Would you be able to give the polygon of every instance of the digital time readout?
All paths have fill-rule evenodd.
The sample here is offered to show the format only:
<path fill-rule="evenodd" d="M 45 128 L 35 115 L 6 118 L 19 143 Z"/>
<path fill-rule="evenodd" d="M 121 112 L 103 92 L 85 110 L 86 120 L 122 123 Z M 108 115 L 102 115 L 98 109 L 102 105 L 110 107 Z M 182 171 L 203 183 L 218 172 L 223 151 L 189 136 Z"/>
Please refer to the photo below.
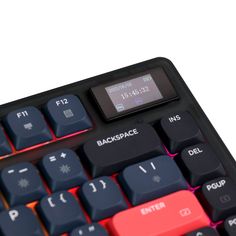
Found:
<path fill-rule="evenodd" d="M 113 85 L 105 88 L 105 89 L 109 96 L 109 97 L 118 113 L 124 111 L 155 101 L 162 99 L 163 97 L 159 89 L 153 79 L 151 75 L 152 74 L 147 74 L 143 76 L 142 76 L 116 84 Z"/>

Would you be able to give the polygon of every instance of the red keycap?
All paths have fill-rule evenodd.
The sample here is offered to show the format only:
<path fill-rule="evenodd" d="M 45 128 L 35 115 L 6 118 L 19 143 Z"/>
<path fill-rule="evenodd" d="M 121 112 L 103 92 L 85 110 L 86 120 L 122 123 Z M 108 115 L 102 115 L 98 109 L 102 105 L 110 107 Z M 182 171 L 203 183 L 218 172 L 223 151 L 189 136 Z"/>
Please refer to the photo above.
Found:
<path fill-rule="evenodd" d="M 112 219 L 110 223 L 110 229 L 115 236 L 179 236 L 196 229 L 204 227 L 209 225 L 210 221 L 196 198 L 193 193 L 186 190 L 183 190 L 149 202 L 141 205 L 121 212 L 115 215 Z"/>

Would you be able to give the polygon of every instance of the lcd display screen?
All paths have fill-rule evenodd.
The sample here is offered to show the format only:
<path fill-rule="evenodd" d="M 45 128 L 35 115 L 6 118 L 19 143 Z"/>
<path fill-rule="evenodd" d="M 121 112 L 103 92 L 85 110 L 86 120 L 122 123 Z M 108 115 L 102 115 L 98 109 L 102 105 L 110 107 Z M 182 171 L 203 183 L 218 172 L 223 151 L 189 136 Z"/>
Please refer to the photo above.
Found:
<path fill-rule="evenodd" d="M 132 79 L 106 87 L 105 88 L 105 89 L 115 108 L 117 112 L 121 112 L 153 102 L 159 100 L 163 98 L 163 96 L 161 92 L 151 75 L 152 74 L 147 74 L 142 76 Z"/>

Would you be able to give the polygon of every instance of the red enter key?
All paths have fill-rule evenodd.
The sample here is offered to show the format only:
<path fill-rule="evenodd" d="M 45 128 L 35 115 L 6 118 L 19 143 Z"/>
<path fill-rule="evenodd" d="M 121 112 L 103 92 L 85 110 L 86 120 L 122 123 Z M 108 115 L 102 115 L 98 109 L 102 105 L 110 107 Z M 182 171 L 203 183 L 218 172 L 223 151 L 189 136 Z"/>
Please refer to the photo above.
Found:
<path fill-rule="evenodd" d="M 209 218 L 208 218 L 194 194 L 188 191 L 183 190 L 149 202 L 133 208 L 126 210 L 115 215 L 112 219 L 109 226 L 112 232 L 115 236 L 178 236 L 202 227 L 207 226 L 210 224 Z"/>

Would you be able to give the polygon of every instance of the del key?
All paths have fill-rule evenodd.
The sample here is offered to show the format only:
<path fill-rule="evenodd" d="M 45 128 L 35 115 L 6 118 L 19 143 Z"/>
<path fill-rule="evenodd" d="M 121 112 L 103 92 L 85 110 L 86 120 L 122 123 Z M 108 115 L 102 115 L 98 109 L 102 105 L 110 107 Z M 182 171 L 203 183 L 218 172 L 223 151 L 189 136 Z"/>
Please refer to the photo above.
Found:
<path fill-rule="evenodd" d="M 90 167 L 93 176 L 104 175 L 109 175 L 122 169 L 127 165 L 132 164 L 145 159 L 150 158 L 156 155 L 165 153 L 163 148 L 159 137 L 153 127 L 147 124 L 138 124 L 134 125 L 113 130 L 114 131 L 107 132 L 100 136 L 96 138 L 89 140 L 83 147 L 83 153 Z"/>

